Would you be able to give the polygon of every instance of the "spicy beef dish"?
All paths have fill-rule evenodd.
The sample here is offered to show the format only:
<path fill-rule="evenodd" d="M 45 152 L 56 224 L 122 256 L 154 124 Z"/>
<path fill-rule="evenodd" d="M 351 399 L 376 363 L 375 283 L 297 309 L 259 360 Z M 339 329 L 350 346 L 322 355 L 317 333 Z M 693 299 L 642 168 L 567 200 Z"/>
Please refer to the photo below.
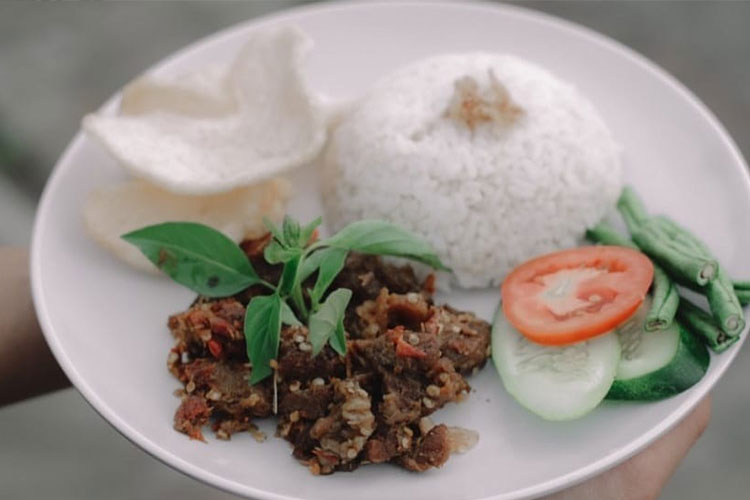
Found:
<path fill-rule="evenodd" d="M 414 472 L 442 466 L 453 452 L 464 452 L 476 442 L 477 436 L 473 431 L 433 424 L 429 416 L 447 403 L 462 401 L 471 389 L 465 377 L 482 368 L 490 355 L 490 325 L 475 315 L 432 303 L 433 275 L 420 284 L 411 267 L 385 263 L 378 257 L 351 253 L 333 287 L 347 287 L 354 293 L 345 315 L 347 354 L 342 358 L 328 345 L 313 358 L 305 326 L 283 326 L 274 376 L 252 386 L 248 382 L 252 368 L 247 358 L 243 328 L 246 303 L 265 289 L 255 286 L 233 297 L 218 299 L 200 297 L 185 311 L 169 317 L 168 325 L 177 342 L 168 358 L 169 370 L 185 387 L 177 392 L 182 400 L 173 420 L 176 429 L 195 439 L 204 440 L 201 428 L 209 423 L 218 439 L 228 439 L 235 432 L 250 431 L 262 439 L 252 420 L 278 415 L 277 435 L 293 444 L 293 455 L 315 474 L 329 474 L 339 470 L 350 471 L 362 464 L 392 462 Z M 272 283 L 279 279 L 280 267 L 267 264 L 263 258 L 263 249 L 271 237 L 244 241 L 241 246 L 260 276 Z"/>

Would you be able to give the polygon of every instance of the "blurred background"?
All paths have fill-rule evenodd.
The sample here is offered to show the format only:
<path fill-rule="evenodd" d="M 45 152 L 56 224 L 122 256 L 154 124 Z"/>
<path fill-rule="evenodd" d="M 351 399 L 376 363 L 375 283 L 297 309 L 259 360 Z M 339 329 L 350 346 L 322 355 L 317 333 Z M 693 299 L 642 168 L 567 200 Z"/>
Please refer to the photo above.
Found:
<path fill-rule="evenodd" d="M 305 2 L 278 0 L 258 0 L 234 3 L 119 2 L 115 3 L 0 3 L 0 244 L 28 246 L 36 203 L 54 163 L 79 127 L 80 117 L 96 108 L 123 84 L 165 56 L 200 37 L 250 18 Z M 126 441 L 92 410 L 75 390 L 69 389 L 0 410 L 0 499 L 144 499 L 176 497 L 186 500 L 235 498 L 192 480 L 164 466 Z M 748 158 L 750 152 L 750 2 L 618 2 L 575 2 L 559 0 L 519 2 L 522 6 L 551 13 L 597 30 L 644 54 L 681 80 L 714 111 Z M 712 423 L 664 492 L 662 499 L 748 499 L 750 460 L 750 430 L 744 422 L 750 419 L 750 401 L 745 380 L 750 379 L 750 353 L 745 348 L 715 391 Z"/>

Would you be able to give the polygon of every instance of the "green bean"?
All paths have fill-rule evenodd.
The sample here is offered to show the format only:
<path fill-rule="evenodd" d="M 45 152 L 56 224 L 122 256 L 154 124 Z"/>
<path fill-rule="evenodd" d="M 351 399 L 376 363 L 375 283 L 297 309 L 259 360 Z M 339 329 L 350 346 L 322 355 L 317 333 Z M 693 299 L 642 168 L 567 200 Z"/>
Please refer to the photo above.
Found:
<path fill-rule="evenodd" d="M 642 203 L 631 187 L 627 186 L 622 190 L 617 205 L 637 246 L 665 268 L 668 272 L 687 284 L 693 283 L 702 287 L 715 276 L 718 265 L 714 259 L 704 257 L 695 247 L 702 244 L 695 239 L 672 221 L 663 217 L 649 217 Z"/>
<path fill-rule="evenodd" d="M 664 216 L 653 216 L 649 222 L 656 225 L 673 241 L 683 246 L 686 251 L 691 252 L 704 257 L 711 258 L 711 252 L 705 244 L 686 229 L 680 226 L 672 220 Z"/>
<path fill-rule="evenodd" d="M 674 319 L 680 299 L 677 289 L 668 275 L 659 265 L 654 263 L 654 280 L 651 288 L 652 298 L 652 305 L 647 315 L 644 327 L 646 331 L 664 330 L 670 326 Z M 614 245 L 639 249 L 630 239 L 619 234 L 616 230 L 606 223 L 602 222 L 593 228 L 587 230 L 586 235 L 589 240 L 609 245 Z"/>
<path fill-rule="evenodd" d="M 723 268 L 720 268 L 718 273 L 717 278 L 708 283 L 706 289 L 706 294 L 712 314 L 725 332 L 731 336 L 736 336 L 741 333 L 745 325 L 744 314 L 737 296 L 733 288 L 731 281 Z"/>
<path fill-rule="evenodd" d="M 711 312 L 714 317 L 728 335 L 737 336 L 744 328 L 745 322 L 742 307 L 736 294 L 732 283 L 726 271 L 720 267 L 715 278 L 706 284 L 705 293 L 708 300 Z M 691 233 L 666 217 L 660 216 L 652 218 L 651 222 L 658 225 L 675 241 L 685 246 L 704 258 L 713 259 L 711 252 L 705 244 Z"/>
<path fill-rule="evenodd" d="M 648 215 L 643 204 L 633 189 L 629 186 L 625 186 L 622 191 L 617 203 L 617 207 L 621 214 L 631 234 L 645 221 L 648 219 Z"/>
<path fill-rule="evenodd" d="M 586 238 L 594 242 L 601 243 L 605 245 L 611 245 L 627 247 L 638 249 L 638 247 L 629 239 L 621 235 L 613 228 L 608 224 L 604 222 L 600 222 L 600 223 L 586 231 Z"/>
<path fill-rule="evenodd" d="M 641 250 L 657 262 L 673 277 L 680 281 L 703 287 L 716 276 L 718 265 L 714 259 L 696 255 L 679 245 L 674 244 L 664 232 L 660 230 L 658 225 L 645 223 L 632 234 L 634 242 L 639 246 Z"/>
<path fill-rule="evenodd" d="M 692 283 L 681 283 L 692 290 L 705 295 L 708 300 L 711 311 L 716 319 L 727 331 L 730 336 L 739 335 L 745 323 L 742 307 L 750 305 L 750 290 L 735 287 L 724 270 L 720 267 L 716 278 L 704 287 L 700 287 Z"/>
<path fill-rule="evenodd" d="M 750 290 L 740 289 L 735 288 L 735 293 L 741 306 L 747 306 L 750 302 Z"/>
<path fill-rule="evenodd" d="M 718 353 L 722 352 L 739 339 L 739 337 L 730 337 L 722 330 L 711 315 L 688 300 L 682 297 L 677 313 L 678 320 L 686 326 L 689 330 L 700 338 L 713 350 Z"/>
<path fill-rule="evenodd" d="M 652 289 L 652 305 L 646 317 L 644 328 L 647 331 L 652 331 L 663 330 L 669 327 L 674 319 L 680 302 L 680 298 L 676 287 L 665 271 L 655 263 L 654 268 L 654 279 Z"/>
<path fill-rule="evenodd" d="M 732 283 L 726 271 L 718 265 L 708 246 L 686 229 L 667 217 L 661 216 L 649 217 L 642 203 L 631 187 L 624 187 L 617 205 L 626 223 L 637 246 L 659 264 L 677 281 L 706 295 L 717 328 L 721 329 L 726 337 L 737 337 L 745 327 L 745 321 L 742 306 L 750 303 L 750 282 Z M 668 308 L 677 307 L 676 303 L 664 301 L 657 304 Z M 659 272 L 655 270 L 654 283 L 654 295 L 657 290 L 656 283 Z M 592 236 L 597 236 L 594 230 Z"/>

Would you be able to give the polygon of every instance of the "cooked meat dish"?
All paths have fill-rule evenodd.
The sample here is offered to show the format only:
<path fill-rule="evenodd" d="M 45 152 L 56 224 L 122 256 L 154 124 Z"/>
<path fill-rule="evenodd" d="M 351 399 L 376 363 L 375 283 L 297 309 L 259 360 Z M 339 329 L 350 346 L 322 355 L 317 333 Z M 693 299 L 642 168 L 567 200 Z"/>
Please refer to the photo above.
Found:
<path fill-rule="evenodd" d="M 169 355 L 168 368 L 185 387 L 178 392 L 182 400 L 174 419 L 174 427 L 194 439 L 203 440 L 202 427 L 209 424 L 218 439 L 229 439 L 234 432 L 251 431 L 258 435 L 252 420 L 278 415 L 277 434 L 293 444 L 293 455 L 316 475 L 355 470 L 360 464 L 390 462 L 416 472 L 443 465 L 452 452 L 465 451 L 476 439 L 476 434 L 457 427 L 433 424 L 429 416 L 447 403 L 462 401 L 471 389 L 465 377 L 479 370 L 488 359 L 490 348 L 490 325 L 473 314 L 433 303 L 433 276 L 420 283 L 411 267 L 394 265 L 374 256 L 351 253 L 332 288 L 345 287 L 354 292 L 344 317 L 348 352 L 343 358 L 327 345 L 313 358 L 305 326 L 283 326 L 274 375 L 253 386 L 248 382 L 252 368 L 247 358 L 243 326 L 246 305 L 252 297 L 265 291 L 262 287 L 252 287 L 234 297 L 218 299 L 200 297 L 185 311 L 169 317 L 168 326 L 177 341 Z M 272 283 L 279 279 L 280 267 L 269 265 L 263 258 L 263 249 L 270 240 L 270 236 L 242 242 L 241 246 L 260 276 Z"/>

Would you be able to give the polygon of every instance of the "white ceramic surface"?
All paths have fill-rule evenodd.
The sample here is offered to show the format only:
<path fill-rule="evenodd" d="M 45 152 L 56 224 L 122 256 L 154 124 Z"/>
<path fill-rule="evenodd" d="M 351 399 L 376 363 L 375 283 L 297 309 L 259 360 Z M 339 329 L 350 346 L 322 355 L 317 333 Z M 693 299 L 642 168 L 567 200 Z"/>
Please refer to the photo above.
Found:
<path fill-rule="evenodd" d="M 235 493 L 263 499 L 410 499 L 451 500 L 528 498 L 561 489 L 609 468 L 641 449 L 680 420 L 715 384 L 736 354 L 740 344 L 712 360 L 708 375 L 694 388 L 669 400 L 647 404 L 606 403 L 584 419 L 567 423 L 548 423 L 530 414 L 509 399 L 491 366 L 470 380 L 475 390 L 467 402 L 438 411 L 435 419 L 479 430 L 480 444 L 467 455 L 453 457 L 444 468 L 419 475 L 388 466 L 366 466 L 353 473 L 314 478 L 291 458 L 288 443 L 274 437 L 260 445 L 246 435 L 202 445 L 172 430 L 172 415 L 179 401 L 171 393 L 178 385 L 164 365 L 172 341 L 165 325 L 167 315 L 188 306 L 193 294 L 165 279 L 135 272 L 110 256 L 86 237 L 81 220 L 82 201 L 90 190 L 125 177 L 103 150 L 79 133 L 60 159 L 42 197 L 34 232 L 31 264 L 35 304 L 47 339 L 67 375 L 97 411 L 127 437 L 149 453 L 187 474 Z M 653 211 L 667 213 L 708 241 L 721 261 L 735 276 L 750 277 L 750 262 L 743 258 L 750 248 L 750 184 L 745 163 L 725 131 L 700 102 L 671 77 L 631 51 L 595 33 L 547 16 L 509 6 L 389 3 L 324 5 L 302 8 L 243 24 L 190 46 L 153 69 L 164 73 L 231 56 L 248 32 L 263 24 L 296 23 L 317 42 L 308 69 L 314 88 L 335 97 L 356 97 L 376 78 L 401 65 L 430 54 L 478 49 L 514 53 L 541 64 L 582 89 L 597 105 L 624 148 L 627 181 L 635 185 Z M 290 212 L 308 219 L 319 212 L 314 170 L 295 174 L 297 193 Z M 458 293 L 449 298 L 456 306 L 470 308 L 489 320 L 498 298 L 495 291 Z"/>

